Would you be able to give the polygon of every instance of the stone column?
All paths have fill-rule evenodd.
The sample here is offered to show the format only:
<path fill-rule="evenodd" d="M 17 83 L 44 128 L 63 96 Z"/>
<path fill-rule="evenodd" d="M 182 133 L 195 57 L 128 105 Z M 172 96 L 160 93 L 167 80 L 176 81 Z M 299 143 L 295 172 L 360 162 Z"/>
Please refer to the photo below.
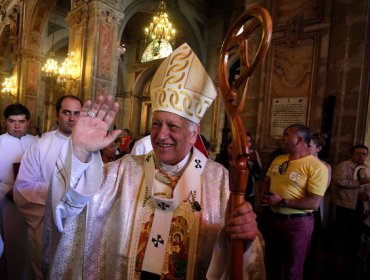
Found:
<path fill-rule="evenodd" d="M 84 100 L 93 99 L 98 95 L 111 95 L 115 96 L 116 92 L 117 75 L 118 67 L 119 43 L 118 33 L 119 27 L 119 22 L 123 19 L 123 14 L 101 1 L 90 1 L 86 3 L 82 1 L 73 1 L 72 10 L 68 15 L 67 20 L 69 27 L 69 52 L 74 52 L 79 62 L 80 68 L 80 74 L 78 86 L 71 88 L 71 93 L 79 96 Z"/>
<path fill-rule="evenodd" d="M 41 83 L 41 68 L 44 62 L 44 58 L 40 51 L 42 48 L 43 19 L 47 17 L 48 11 L 53 4 L 53 0 L 47 0 L 34 7 L 27 1 L 19 1 L 18 6 L 18 33 L 19 37 L 18 42 L 18 51 L 13 54 L 13 68 L 16 73 L 18 86 L 17 91 L 18 95 L 17 100 L 25 105 L 31 111 L 31 125 L 37 126 L 43 130 L 44 128 L 45 99 L 45 94 L 44 83 Z M 15 30 L 15 22 L 13 28 Z"/>

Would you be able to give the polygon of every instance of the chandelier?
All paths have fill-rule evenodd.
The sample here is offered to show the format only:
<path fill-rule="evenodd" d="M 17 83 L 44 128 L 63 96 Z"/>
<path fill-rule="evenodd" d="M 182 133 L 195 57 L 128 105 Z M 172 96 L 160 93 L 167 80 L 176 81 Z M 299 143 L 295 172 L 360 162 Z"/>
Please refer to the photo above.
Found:
<path fill-rule="evenodd" d="M 157 41 L 160 45 L 163 40 L 167 40 L 168 42 L 172 42 L 175 37 L 176 31 L 172 26 L 172 24 L 169 20 L 168 18 L 168 14 L 166 12 L 166 2 L 163 0 L 161 0 L 159 6 L 159 10 L 156 16 L 153 17 L 153 22 L 150 23 L 149 27 L 145 27 L 145 33 L 146 37 L 148 37 L 153 41 Z"/>
<path fill-rule="evenodd" d="M 55 60 L 54 56 L 55 57 L 53 49 L 54 47 L 54 38 L 55 30 L 53 30 L 52 33 L 52 42 L 50 56 L 47 60 L 45 64 L 42 66 L 41 71 L 45 73 L 47 77 L 56 77 L 58 74 L 58 67 L 59 69 L 58 62 Z M 56 17 L 56 6 L 54 6 L 53 11 L 53 27 L 55 27 Z"/>
<path fill-rule="evenodd" d="M 42 66 L 41 70 L 45 73 L 47 77 L 54 77 L 58 75 L 58 70 L 59 68 L 58 63 L 54 58 L 54 53 L 52 52 L 51 51 L 50 58 L 47 59 L 46 63 Z"/>
<path fill-rule="evenodd" d="M 79 77 L 80 73 L 80 69 L 79 64 L 77 61 L 75 53 L 73 52 L 68 53 L 67 56 L 60 66 L 56 60 L 53 49 L 54 45 L 54 36 L 55 32 L 53 29 L 52 36 L 52 42 L 50 56 L 42 67 L 41 69 L 44 74 L 49 78 L 51 78 L 58 83 L 61 83 L 63 87 L 67 81 L 72 81 L 72 82 L 76 81 Z M 55 26 L 56 18 L 56 7 L 55 5 L 53 15 L 53 26 Z"/>
<path fill-rule="evenodd" d="M 3 83 L 2 84 L 2 88 L 1 92 L 7 95 L 12 96 L 15 94 L 16 88 L 16 84 L 15 79 L 12 75 L 12 77 L 7 77 L 5 78 Z"/>
<path fill-rule="evenodd" d="M 67 58 L 63 61 L 62 65 L 58 68 L 58 73 L 57 82 L 64 83 L 68 80 L 70 80 L 74 81 L 78 79 L 80 72 L 80 68 L 76 60 L 76 56 L 74 52 L 73 51 L 67 54 Z"/>
<path fill-rule="evenodd" d="M 79 78 L 80 72 L 80 68 L 78 63 L 74 52 L 70 52 L 59 67 L 58 62 L 54 58 L 53 52 L 50 57 L 41 69 L 47 77 L 51 78 L 55 78 L 57 83 L 65 84 L 68 81 L 75 81 Z"/>
<path fill-rule="evenodd" d="M 125 44 L 123 43 L 121 44 L 117 43 L 117 49 L 118 59 L 121 60 L 123 59 L 123 55 L 125 54 L 126 50 Z"/>

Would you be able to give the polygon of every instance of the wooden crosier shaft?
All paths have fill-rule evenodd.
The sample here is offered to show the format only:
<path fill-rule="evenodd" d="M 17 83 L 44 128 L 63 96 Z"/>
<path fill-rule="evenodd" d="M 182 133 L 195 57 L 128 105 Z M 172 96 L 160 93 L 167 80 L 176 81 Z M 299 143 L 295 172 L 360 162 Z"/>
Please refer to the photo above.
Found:
<path fill-rule="evenodd" d="M 243 122 L 240 116 L 242 112 L 247 96 L 248 81 L 257 64 L 261 61 L 266 54 L 271 41 L 272 29 L 272 20 L 267 10 L 256 5 L 254 5 L 238 18 L 228 32 L 221 48 L 218 69 L 218 74 L 219 84 L 225 106 L 225 110 L 230 121 L 233 146 L 233 157 L 235 164 L 230 169 L 230 189 L 231 193 L 230 200 L 230 211 L 232 211 L 244 202 L 244 194 L 246 190 L 249 174 L 247 162 L 248 157 L 246 153 L 249 149 Z M 243 277 L 243 254 L 248 245 L 245 240 L 239 240 L 231 239 L 230 279 L 235 280 L 241 280 Z M 238 46 L 241 66 L 240 76 L 230 86 L 229 79 L 229 57 L 235 54 L 233 49 Z M 260 44 L 254 58 L 249 60 L 248 39 L 251 35 L 258 27 L 262 27 L 262 35 Z"/>

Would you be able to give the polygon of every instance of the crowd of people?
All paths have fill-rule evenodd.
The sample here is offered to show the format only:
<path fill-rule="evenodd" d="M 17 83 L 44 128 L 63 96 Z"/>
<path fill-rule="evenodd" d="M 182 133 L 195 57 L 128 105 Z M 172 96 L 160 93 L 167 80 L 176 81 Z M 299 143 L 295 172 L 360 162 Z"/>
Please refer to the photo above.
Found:
<path fill-rule="evenodd" d="M 129 130 L 111 130 L 119 104 L 110 96 L 83 103 L 78 97 L 66 95 L 58 99 L 55 106 L 56 130 L 45 133 L 39 138 L 29 134 L 30 111 L 22 104 L 12 104 L 4 110 L 6 132 L 0 136 L 0 205 L 1 217 L 0 230 L 1 279 L 228 279 L 230 256 L 229 239 L 244 240 L 243 279 L 303 279 L 304 266 L 310 251 L 313 233 L 325 217 L 325 199 L 330 191 L 336 210 L 333 226 L 337 235 L 342 233 L 349 253 L 357 254 L 369 214 L 370 170 L 365 161 L 368 155 L 368 147 L 356 144 L 351 151 L 351 158 L 335 166 L 332 179 L 332 167 L 319 158 L 319 152 L 325 145 L 323 134 L 311 134 L 310 129 L 302 124 L 292 124 L 284 130 L 281 143 L 281 154 L 275 157 L 269 166 L 263 167 L 251 133 L 247 133 L 249 179 L 246 186 L 245 201 L 230 212 L 228 168 L 235 164 L 232 154 L 232 141 L 228 138 L 215 162 L 198 147 L 201 118 L 217 94 L 213 83 L 191 48 L 186 43 L 173 52 L 160 66 L 153 78 L 151 92 L 153 115 L 150 134 L 135 142 Z M 174 104 L 173 94 L 180 87 L 187 100 Z M 190 78 L 202 79 L 202 88 L 195 87 Z M 165 76 L 179 76 L 175 83 L 165 81 Z M 177 63 L 184 66 L 182 70 L 171 66 Z"/>

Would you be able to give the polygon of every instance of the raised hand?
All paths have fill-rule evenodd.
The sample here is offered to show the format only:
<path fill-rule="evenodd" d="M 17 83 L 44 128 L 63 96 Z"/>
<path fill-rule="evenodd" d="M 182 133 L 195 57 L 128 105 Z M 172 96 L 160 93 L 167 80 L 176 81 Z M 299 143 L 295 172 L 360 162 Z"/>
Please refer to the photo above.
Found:
<path fill-rule="evenodd" d="M 81 162 L 85 162 L 88 160 L 90 153 L 98 151 L 104 148 L 114 141 L 121 132 L 121 130 L 116 130 L 108 132 L 109 128 L 118 112 L 119 106 L 117 102 L 115 102 L 110 106 L 113 100 L 113 96 L 108 96 L 105 98 L 102 96 L 98 96 L 94 103 L 89 100 L 85 102 L 82 108 L 80 116 L 72 132 L 72 136 L 73 153 Z"/>

